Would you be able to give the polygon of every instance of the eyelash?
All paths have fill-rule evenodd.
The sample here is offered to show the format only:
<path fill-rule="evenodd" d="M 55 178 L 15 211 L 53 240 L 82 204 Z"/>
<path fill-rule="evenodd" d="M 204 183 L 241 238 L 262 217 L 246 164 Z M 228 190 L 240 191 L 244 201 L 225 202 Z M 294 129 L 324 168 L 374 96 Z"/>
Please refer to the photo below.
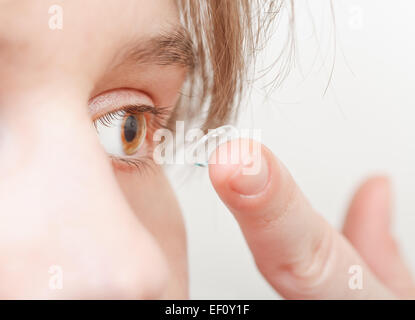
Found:
<path fill-rule="evenodd" d="M 137 171 L 141 173 L 145 170 L 150 170 L 154 169 L 152 158 L 148 155 L 146 155 L 140 158 L 123 158 L 114 156 L 110 156 L 110 158 L 112 162 L 114 167 L 125 171 L 126 169 L 129 171 Z"/>
<path fill-rule="evenodd" d="M 145 141 L 148 141 L 148 135 L 153 133 L 158 129 L 164 128 L 170 130 L 168 123 L 171 113 L 171 108 L 163 107 L 155 107 L 143 104 L 136 104 L 134 105 L 129 105 L 121 107 L 117 110 L 108 112 L 95 118 L 93 121 L 94 127 L 99 122 L 104 125 L 110 127 L 113 121 L 123 117 L 127 113 L 134 114 L 143 113 L 151 116 L 151 120 L 147 115 L 146 117 L 148 130 L 146 133 Z M 152 157 L 149 153 L 153 150 L 153 146 L 151 146 L 149 152 L 145 155 L 139 158 L 119 157 L 112 155 L 109 156 L 114 166 L 122 170 L 127 169 L 131 170 L 143 171 L 143 169 L 154 169 Z"/>

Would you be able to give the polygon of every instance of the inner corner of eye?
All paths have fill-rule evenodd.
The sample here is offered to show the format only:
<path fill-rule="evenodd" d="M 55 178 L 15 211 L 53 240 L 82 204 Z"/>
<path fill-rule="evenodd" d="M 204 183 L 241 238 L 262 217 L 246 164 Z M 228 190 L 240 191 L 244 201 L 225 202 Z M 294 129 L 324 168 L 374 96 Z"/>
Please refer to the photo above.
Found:
<path fill-rule="evenodd" d="M 139 150 L 145 140 L 147 128 L 145 116 L 141 113 L 123 113 L 122 116 L 116 117 L 107 117 L 102 120 L 98 119 L 96 122 L 96 128 L 99 139 L 104 148 L 107 153 L 116 157 L 122 157 L 135 155 Z"/>

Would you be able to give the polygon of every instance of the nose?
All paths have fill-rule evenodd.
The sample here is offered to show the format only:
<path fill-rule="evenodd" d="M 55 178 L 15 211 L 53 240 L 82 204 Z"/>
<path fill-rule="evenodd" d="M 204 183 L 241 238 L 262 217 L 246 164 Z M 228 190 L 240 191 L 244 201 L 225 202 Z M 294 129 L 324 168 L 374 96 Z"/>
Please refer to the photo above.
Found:
<path fill-rule="evenodd" d="M 167 264 L 155 240 L 143 226 L 128 205 L 114 176 L 112 167 L 98 141 L 84 104 L 68 96 L 26 95 L 13 103 L 2 116 L 0 121 L 3 129 L 0 135 L 0 297 L 5 298 L 158 298 L 162 296 L 168 277 Z"/>

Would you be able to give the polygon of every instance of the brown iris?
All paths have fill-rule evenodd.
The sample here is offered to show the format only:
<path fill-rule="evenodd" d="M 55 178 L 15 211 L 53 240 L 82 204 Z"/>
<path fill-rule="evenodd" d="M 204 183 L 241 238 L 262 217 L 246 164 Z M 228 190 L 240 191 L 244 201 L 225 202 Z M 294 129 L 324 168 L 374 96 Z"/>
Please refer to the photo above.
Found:
<path fill-rule="evenodd" d="M 121 135 L 122 137 L 123 150 L 126 155 L 132 155 L 136 153 L 138 149 L 141 145 L 146 135 L 146 123 L 144 115 L 142 113 L 134 114 L 129 113 L 124 116 L 121 129 L 122 131 Z"/>

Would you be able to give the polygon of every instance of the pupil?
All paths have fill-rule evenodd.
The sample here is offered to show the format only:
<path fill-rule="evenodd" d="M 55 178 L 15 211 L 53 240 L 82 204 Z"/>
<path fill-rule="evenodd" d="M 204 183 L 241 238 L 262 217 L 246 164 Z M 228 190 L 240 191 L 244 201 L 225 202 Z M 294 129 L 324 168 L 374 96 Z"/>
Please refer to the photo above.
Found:
<path fill-rule="evenodd" d="M 129 142 L 133 141 L 137 134 L 137 121 L 135 117 L 131 115 L 126 119 L 124 127 L 124 136 L 126 141 Z"/>

